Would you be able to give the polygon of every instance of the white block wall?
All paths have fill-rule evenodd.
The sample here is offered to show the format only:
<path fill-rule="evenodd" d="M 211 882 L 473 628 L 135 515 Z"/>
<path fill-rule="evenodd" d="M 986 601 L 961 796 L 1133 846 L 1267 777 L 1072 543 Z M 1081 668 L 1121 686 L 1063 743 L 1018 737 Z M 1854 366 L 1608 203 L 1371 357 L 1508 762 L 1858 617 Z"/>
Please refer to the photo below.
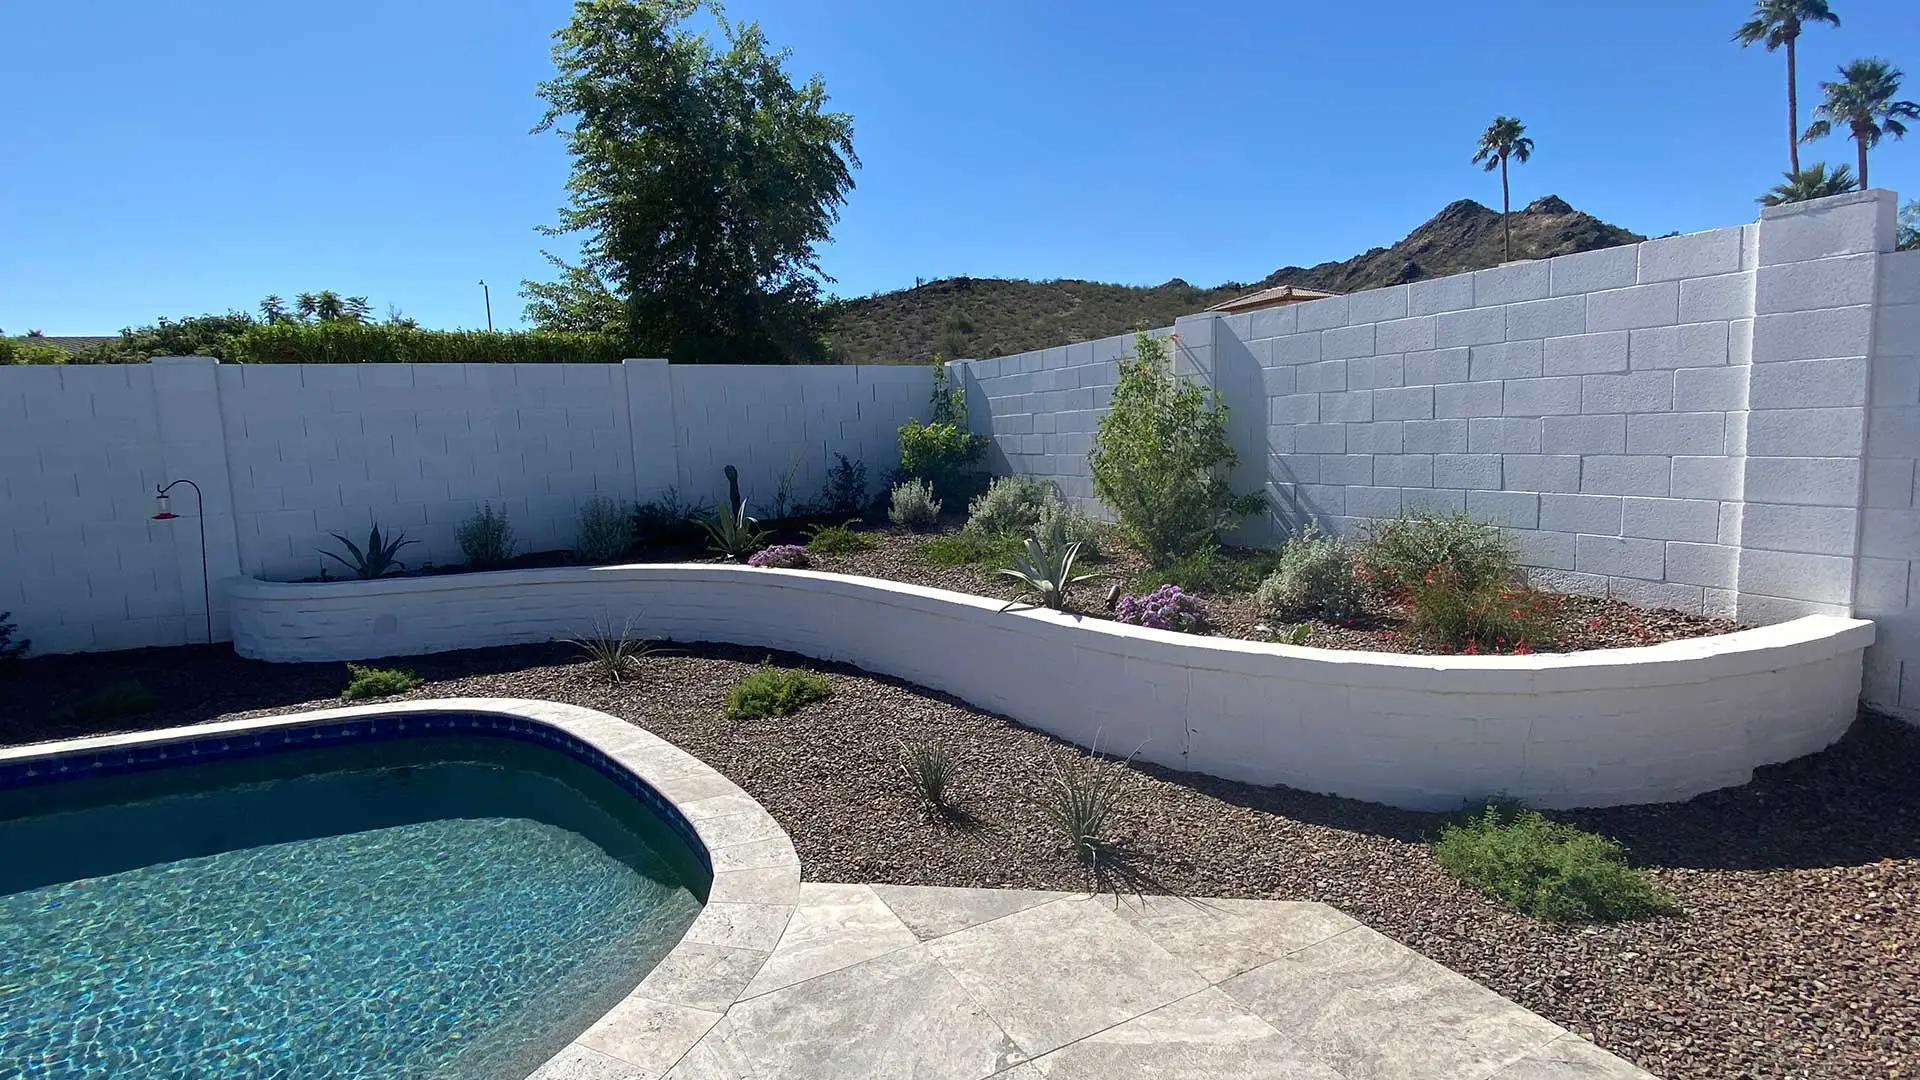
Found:
<path fill-rule="evenodd" d="M 1913 565 L 1920 556 L 1920 491 L 1916 491 L 1916 458 L 1920 458 L 1920 251 L 1881 255 L 1878 304 L 1874 316 L 1870 400 L 1867 418 L 1867 453 L 1862 476 L 1862 503 L 1854 609 L 1879 624 L 1880 645 L 1868 653 L 1864 699 L 1912 719 L 1920 717 L 1920 574 Z"/>
<path fill-rule="evenodd" d="M 1520 657 L 1442 657 L 1343 652 L 1186 635 L 1038 610 L 1004 612 L 997 600 L 867 578 L 717 565 L 651 566 L 523 571 L 304 585 L 234 581 L 235 648 L 243 655 L 272 660 L 341 660 L 561 639 L 631 618 L 636 635 L 768 646 L 850 663 L 950 694 L 1071 741 L 1183 769 L 1420 809 L 1452 809 L 1500 793 L 1548 808 L 1671 801 L 1749 780 L 1754 767 L 1815 752 L 1838 738 L 1852 722 L 1870 623 L 1816 616 L 1764 629 L 1641 648 Z"/>
<path fill-rule="evenodd" d="M 696 503 L 725 497 L 724 464 L 737 464 L 748 499 L 765 506 L 791 464 L 798 498 L 817 496 L 836 451 L 864 460 L 875 491 L 897 461 L 896 428 L 928 410 L 931 374 L 920 367 L 674 367 L 653 359 L 613 365 L 220 365 L 208 358 L 162 358 L 144 366 L 0 367 L 0 493 L 0 605 L 40 652 L 101 650 L 206 640 L 198 529 L 200 509 L 186 486 L 173 490 L 174 522 L 152 522 L 154 485 L 185 475 L 206 492 L 210 575 L 215 585 L 234 574 L 292 580 L 317 575 L 334 531 L 363 544 L 371 522 L 421 541 L 400 554 L 409 564 L 458 562 L 456 526 L 487 501 L 507 511 L 522 551 L 571 547 L 582 502 L 601 495 L 622 503 L 655 498 L 672 485 Z M 228 636 L 216 594 L 213 637 Z"/>

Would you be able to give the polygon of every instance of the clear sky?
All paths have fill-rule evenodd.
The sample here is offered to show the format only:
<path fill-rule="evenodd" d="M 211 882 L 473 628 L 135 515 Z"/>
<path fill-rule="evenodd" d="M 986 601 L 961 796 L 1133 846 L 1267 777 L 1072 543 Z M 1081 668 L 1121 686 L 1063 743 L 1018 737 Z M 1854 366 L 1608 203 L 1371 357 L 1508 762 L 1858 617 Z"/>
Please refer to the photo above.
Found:
<path fill-rule="evenodd" d="M 981 0 L 945 5 L 880 0 L 732 0 L 729 17 L 758 19 L 800 75 L 821 72 L 836 107 L 853 113 L 862 170 L 822 262 L 841 296 L 912 286 L 916 276 L 1080 277 L 1129 282 L 1255 280 L 1281 265 L 1343 258 L 1395 240 L 1457 197 L 1498 205 L 1498 181 L 1469 164 L 1477 133 L 1499 111 L 1522 117 L 1538 145 L 1533 162 L 1515 171 L 1515 206 L 1547 192 L 1642 234 L 1696 230 L 1753 219 L 1753 198 L 1785 170 L 1784 57 L 1728 43 L 1750 5 L 1740 0 L 1493 0 L 1468 6 L 1404 0 L 1295 5 L 1249 0 L 1188 5 L 1127 0 Z M 566 0 L 341 0 L 319 7 L 268 0 L 8 0 L 0 5 L 0 41 L 7 42 L 6 102 L 0 117 L 0 323 L 8 333 L 101 334 L 160 316 L 252 307 L 262 295 L 331 288 L 394 306 L 434 327 L 482 325 L 480 278 L 491 282 L 496 325 L 519 323 L 521 278 L 546 276 L 539 226 L 562 201 L 567 161 L 555 137 L 528 134 L 541 112 L 534 85 L 551 72 L 549 35 L 570 13 Z M 1838 62 L 1878 54 L 1911 71 L 1907 96 L 1920 100 L 1920 6 L 1913 0 L 1832 0 L 1845 25 L 1810 30 L 1801 42 L 1803 118 Z M 1920 130 L 1903 143 L 1884 143 L 1871 161 L 1874 183 L 1920 196 Z M 1853 160 L 1851 146 L 1836 138 L 1802 152 L 1806 159 Z"/>

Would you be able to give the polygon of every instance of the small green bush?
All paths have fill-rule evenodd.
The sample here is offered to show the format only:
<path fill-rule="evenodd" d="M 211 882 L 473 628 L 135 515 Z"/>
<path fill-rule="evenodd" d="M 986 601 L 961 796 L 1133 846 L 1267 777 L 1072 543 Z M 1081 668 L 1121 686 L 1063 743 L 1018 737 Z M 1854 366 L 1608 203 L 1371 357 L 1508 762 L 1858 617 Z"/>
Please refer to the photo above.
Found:
<path fill-rule="evenodd" d="M 1215 594 L 1252 591 L 1277 568 L 1279 553 L 1270 551 L 1240 551 L 1230 555 L 1215 545 L 1191 554 L 1173 559 L 1162 567 L 1150 567 L 1135 576 L 1133 583 L 1136 592 L 1150 592 L 1163 585 L 1177 585 L 1186 591 Z"/>
<path fill-rule="evenodd" d="M 1050 481 L 1024 476 L 1008 476 L 993 479 L 986 491 L 972 500 L 968 507 L 966 531 L 986 535 L 1013 535 L 1023 537 L 1034 534 L 1045 510 L 1064 503 L 1056 486 Z"/>
<path fill-rule="evenodd" d="M 620 338 L 605 333 L 442 331 L 415 329 L 402 326 L 334 320 L 305 323 L 255 324 L 221 339 L 219 355 L 227 362 L 262 364 L 305 363 L 619 363 L 629 352 Z"/>
<path fill-rule="evenodd" d="M 983 455 L 986 445 L 985 437 L 974 435 L 956 425 L 948 423 L 923 424 L 916 419 L 911 419 L 899 429 L 900 466 L 899 475 L 904 479 L 924 481 L 935 490 L 945 494 L 956 493 L 962 473 Z"/>
<path fill-rule="evenodd" d="M 1278 568 L 1257 586 L 1254 602 L 1264 617 L 1275 621 L 1292 618 L 1317 617 L 1338 621 L 1347 620 L 1361 613 L 1366 592 L 1365 582 L 1355 577 L 1352 551 L 1341 539 L 1321 533 L 1311 523 L 1280 547 Z"/>
<path fill-rule="evenodd" d="M 921 531 L 937 525 L 942 506 L 941 502 L 933 497 L 933 486 L 926 480 L 909 480 L 898 484 L 892 489 L 888 518 L 894 525 L 916 531 Z"/>
<path fill-rule="evenodd" d="M 31 639 L 23 638 L 14 641 L 14 636 L 17 631 L 16 625 L 10 621 L 11 611 L 0 611 L 0 667 L 23 656 L 31 647 Z"/>
<path fill-rule="evenodd" d="M 1554 922 L 1615 921 L 1672 911 L 1673 903 L 1639 870 L 1629 867 L 1617 842 L 1565 823 L 1551 821 L 1537 812 L 1490 804 L 1483 813 L 1464 825 L 1448 825 L 1433 848 L 1440 864 L 1465 882 L 1531 916 Z"/>
<path fill-rule="evenodd" d="M 579 530 L 576 542 L 576 554 L 581 561 L 592 564 L 602 564 L 615 561 L 625 554 L 633 541 L 632 514 L 608 497 L 594 497 L 581 506 Z"/>
<path fill-rule="evenodd" d="M 805 531 L 807 539 L 805 546 L 810 553 L 826 555 L 842 555 L 873 549 L 877 542 L 869 535 L 856 531 L 851 527 L 856 521 L 837 525 L 815 525 Z"/>
<path fill-rule="evenodd" d="M 1019 537 L 1005 536 L 988 537 L 964 532 L 933 538 L 920 545 L 915 552 L 922 561 L 934 566 L 951 567 L 984 563 L 998 567 L 1008 566 L 1023 547 L 1023 541 Z"/>
<path fill-rule="evenodd" d="M 1100 553 L 1100 527 L 1098 522 L 1077 507 L 1063 500 L 1044 507 L 1033 529 L 1034 534 L 1050 535 L 1056 533 L 1064 537 L 1067 542 L 1081 544 L 1082 558 L 1097 558 Z"/>
<path fill-rule="evenodd" d="M 1520 565 L 1516 545 L 1498 526 L 1458 512 L 1447 516 L 1430 511 L 1419 511 L 1399 518 L 1371 523 L 1357 547 L 1356 557 L 1363 578 L 1385 598 L 1403 601 L 1408 590 L 1436 566 L 1450 565 L 1461 587 L 1475 593 L 1488 584 L 1505 585 L 1517 578 Z"/>
<path fill-rule="evenodd" d="M 818 500 L 821 511 L 828 514 L 857 515 L 863 513 L 870 504 L 866 466 L 862 460 L 851 460 L 844 455 L 836 452 L 836 464 L 831 468 Z"/>
<path fill-rule="evenodd" d="M 70 721 L 84 723 L 98 723 L 150 713 L 160 706 L 159 698 L 138 681 L 125 681 L 112 684 L 81 699 L 65 711 L 64 716 Z"/>
<path fill-rule="evenodd" d="M 349 663 L 348 668 L 350 679 L 341 696 L 349 700 L 361 700 L 403 693 L 422 684 L 423 679 L 409 670 L 380 668 Z"/>
<path fill-rule="evenodd" d="M 15 339 L 0 337 L 0 366 L 13 365 L 65 365 L 72 359 L 69 353 L 60 347 L 37 342 L 31 339 Z"/>
<path fill-rule="evenodd" d="M 697 520 L 701 509 L 682 500 L 676 487 L 668 487 L 659 498 L 636 506 L 632 516 L 633 544 L 638 547 L 673 546 L 691 545 L 700 541 L 705 533 Z"/>
<path fill-rule="evenodd" d="M 1472 654 L 1488 651 L 1526 654 L 1553 640 L 1559 599 L 1524 585 L 1494 580 L 1470 581 L 1449 563 L 1433 567 L 1402 592 L 1411 628 L 1446 648 Z"/>
<path fill-rule="evenodd" d="M 475 567 L 489 567 L 503 565 L 512 555 L 514 532 L 504 510 L 495 510 L 488 501 L 456 529 L 456 538 L 460 548 L 470 564 Z"/>
<path fill-rule="evenodd" d="M 731 688 L 724 704 L 725 715 L 732 720 L 752 720 L 775 716 L 789 716 L 807 704 L 826 699 L 831 694 L 831 685 L 825 677 L 813 672 L 800 669 L 778 669 L 771 666 L 770 661 L 764 661 L 759 668 Z"/>

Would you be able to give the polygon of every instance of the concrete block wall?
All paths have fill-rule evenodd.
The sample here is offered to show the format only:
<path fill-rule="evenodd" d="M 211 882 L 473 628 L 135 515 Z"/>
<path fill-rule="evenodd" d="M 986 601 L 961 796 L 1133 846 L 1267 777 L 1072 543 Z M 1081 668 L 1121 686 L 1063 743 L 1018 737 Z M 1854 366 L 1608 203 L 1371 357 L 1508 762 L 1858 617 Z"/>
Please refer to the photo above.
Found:
<path fill-rule="evenodd" d="M 1864 698 L 1870 703 L 1911 719 L 1920 719 L 1920 572 L 1914 565 L 1920 557 L 1920 490 L 1916 490 L 1916 458 L 1920 458 L 1920 250 L 1880 255 L 1879 294 L 1873 317 L 1873 346 L 1866 428 L 1866 455 L 1861 476 L 1862 504 L 1853 608 L 1862 617 L 1877 621 L 1880 644 L 1867 654 Z"/>
<path fill-rule="evenodd" d="M 816 496 L 836 451 L 864 459 L 875 492 L 898 458 L 894 430 L 927 411 L 932 376 L 926 368 L 673 367 L 654 359 L 615 365 L 227 365 L 189 356 L 130 366 L 0 368 L 0 488 L 8 512 L 0 518 L 0 604 L 40 653 L 101 650 L 206 640 L 197 506 L 186 486 L 173 490 L 174 522 L 152 522 L 154 485 L 185 475 L 204 492 L 215 640 L 228 637 L 218 583 L 237 574 L 285 581 L 319 575 L 335 531 L 363 544 L 372 521 L 419 541 L 399 556 L 411 565 L 460 561 L 454 530 L 485 502 L 506 510 L 522 551 L 572 547 L 583 502 L 602 495 L 623 504 L 655 498 L 671 486 L 698 503 L 725 496 L 722 465 L 737 464 L 747 497 L 764 507 L 791 465 L 796 496 Z"/>

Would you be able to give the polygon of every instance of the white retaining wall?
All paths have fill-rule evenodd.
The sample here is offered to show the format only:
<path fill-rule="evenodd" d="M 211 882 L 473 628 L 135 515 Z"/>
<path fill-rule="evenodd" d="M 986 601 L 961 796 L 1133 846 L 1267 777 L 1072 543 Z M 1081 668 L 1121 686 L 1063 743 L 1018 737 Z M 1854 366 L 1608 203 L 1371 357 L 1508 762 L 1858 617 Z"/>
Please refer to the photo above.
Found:
<path fill-rule="evenodd" d="M 371 521 L 420 541 L 400 554 L 409 564 L 458 562 L 455 528 L 485 501 L 507 510 L 522 551 L 572 546 L 581 503 L 600 495 L 624 503 L 655 498 L 671 485 L 695 503 L 725 498 L 724 464 L 738 465 L 743 493 L 754 506 L 768 506 L 785 475 L 798 499 L 817 495 L 836 451 L 864 461 L 874 490 L 897 461 L 896 427 L 927 409 L 932 377 L 923 367 L 861 366 L 818 367 L 676 366 L 649 359 L 617 365 L 226 365 L 196 357 L 159 359 L 144 366 L 0 367 L 0 494 L 0 604 L 40 653 L 125 648 L 206 640 L 196 504 L 189 488 L 173 490 L 174 522 L 152 522 L 154 485 L 186 475 L 206 492 L 210 574 L 296 579 L 318 574 L 333 531 L 363 544 Z M 214 637 L 227 636 L 216 594 Z"/>
<path fill-rule="evenodd" d="M 1892 620 L 1870 661 L 1865 700 L 1911 718 L 1920 716 L 1920 616 L 1908 623 L 1909 565 L 1920 545 L 1914 471 L 1920 432 L 1920 255 L 1893 252 L 1895 195 L 1872 191 L 1763 211 L 1759 223 L 1503 267 L 1241 315 L 1201 314 L 1177 320 L 1177 365 L 1213 388 L 1230 408 L 1238 491 L 1264 490 L 1272 512 L 1236 538 L 1268 544 L 1309 519 L 1338 533 L 1418 507 L 1467 511 L 1511 527 L 1539 581 L 1556 588 L 1766 624 L 1817 612 Z M 1115 338 L 962 364 L 976 426 L 1009 447 L 1002 459 L 1007 470 L 1053 478 L 1073 497 L 1092 498 L 1085 453 L 1130 340 Z"/>
<path fill-rule="evenodd" d="M 630 626 L 634 635 L 761 645 L 852 664 L 938 690 L 1075 742 L 1173 767 L 1422 809 L 1450 809 L 1498 793 L 1549 808 L 1668 801 L 1747 781 L 1754 767 L 1815 752 L 1838 738 L 1852 722 L 1870 623 L 1818 616 L 1742 633 L 1630 649 L 1517 657 L 1442 657 L 1346 652 L 1185 635 L 1038 610 L 1003 612 L 997 600 L 864 578 L 716 565 L 511 571 L 369 582 L 279 584 L 237 579 L 230 583 L 235 647 L 244 656 L 285 661 L 358 659 L 577 637 L 600 625 Z"/>

